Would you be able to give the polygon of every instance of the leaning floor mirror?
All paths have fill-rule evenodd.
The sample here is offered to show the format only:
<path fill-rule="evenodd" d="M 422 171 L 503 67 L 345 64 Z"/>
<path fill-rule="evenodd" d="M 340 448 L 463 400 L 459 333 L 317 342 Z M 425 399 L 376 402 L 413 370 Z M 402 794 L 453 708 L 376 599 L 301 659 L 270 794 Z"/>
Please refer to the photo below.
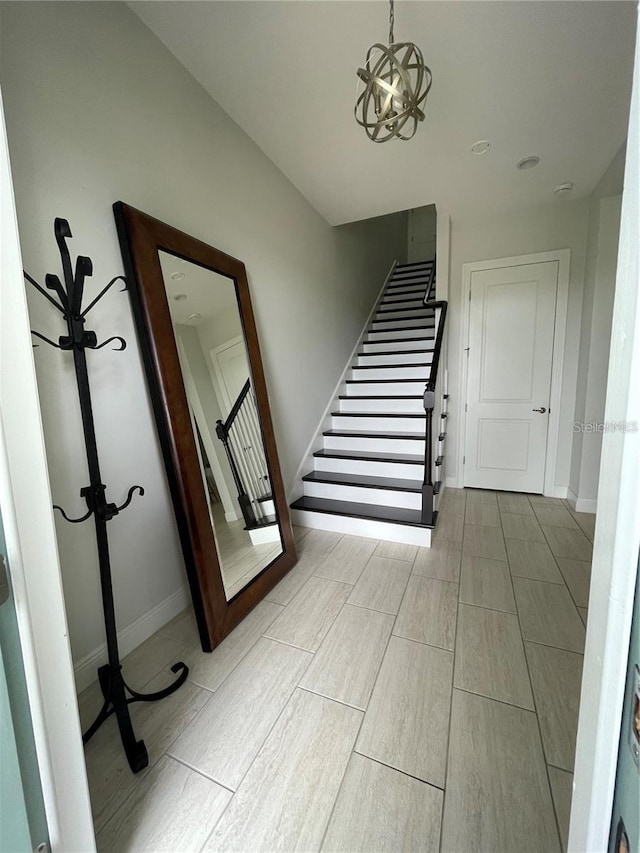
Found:
<path fill-rule="evenodd" d="M 203 650 L 211 651 L 284 575 L 296 561 L 295 547 L 279 465 L 258 341 L 244 263 L 119 201 L 114 209 L 138 335 L 143 356 Z"/>

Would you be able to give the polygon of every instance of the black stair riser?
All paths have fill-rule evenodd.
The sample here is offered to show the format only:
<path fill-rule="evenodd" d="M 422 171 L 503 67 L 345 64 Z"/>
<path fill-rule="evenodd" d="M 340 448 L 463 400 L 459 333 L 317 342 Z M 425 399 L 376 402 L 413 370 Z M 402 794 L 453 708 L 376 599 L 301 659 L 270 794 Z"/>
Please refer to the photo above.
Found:
<path fill-rule="evenodd" d="M 291 504 L 291 509 L 296 509 L 346 517 L 361 518 L 368 520 L 398 524 L 426 529 L 433 529 L 434 524 L 421 524 L 421 511 L 395 507 L 384 507 L 374 504 L 370 505 L 344 501 L 339 501 L 317 498 L 303 497 Z"/>
<path fill-rule="evenodd" d="M 365 475 L 355 475 L 337 472 L 314 471 L 304 476 L 301 480 L 308 482 L 362 488 L 368 488 L 402 492 L 413 494 L 421 492 L 421 483 L 411 486 L 410 481 Z"/>

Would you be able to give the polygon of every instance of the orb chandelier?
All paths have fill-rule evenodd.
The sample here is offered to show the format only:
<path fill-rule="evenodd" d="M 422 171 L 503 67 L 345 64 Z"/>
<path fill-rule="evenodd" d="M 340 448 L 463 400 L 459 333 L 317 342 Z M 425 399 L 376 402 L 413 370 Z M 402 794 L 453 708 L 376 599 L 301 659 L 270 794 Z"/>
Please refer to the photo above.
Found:
<path fill-rule="evenodd" d="M 375 44 L 368 50 L 364 68 L 357 68 L 359 83 L 354 113 L 357 123 L 364 128 L 369 138 L 375 142 L 384 142 L 394 138 L 409 140 L 414 136 L 419 122 L 424 120 L 425 115 L 422 108 L 432 84 L 431 70 L 425 65 L 422 53 L 416 45 L 410 42 L 394 42 L 394 0 L 390 0 L 389 24 L 389 45 Z"/>

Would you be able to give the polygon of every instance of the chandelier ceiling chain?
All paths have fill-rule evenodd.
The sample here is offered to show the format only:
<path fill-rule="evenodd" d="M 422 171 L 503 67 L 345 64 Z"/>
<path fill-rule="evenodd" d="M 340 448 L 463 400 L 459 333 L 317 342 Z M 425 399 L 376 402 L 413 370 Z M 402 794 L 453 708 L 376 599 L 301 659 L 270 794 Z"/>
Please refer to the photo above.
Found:
<path fill-rule="evenodd" d="M 363 127 L 371 141 L 383 142 L 393 138 L 405 140 L 411 139 L 415 134 L 418 122 L 424 120 L 425 115 L 422 108 L 432 84 L 431 70 L 426 66 L 420 49 L 411 42 L 394 42 L 394 0 L 389 0 L 389 45 L 375 44 L 367 52 L 365 67 L 357 69 L 357 75 L 363 86 L 357 95 L 354 113 L 357 123 Z"/>
<path fill-rule="evenodd" d="M 389 17 L 389 45 L 392 45 L 394 42 L 394 24 L 395 20 L 394 9 L 394 4 L 395 0 L 389 0 L 390 4 Z"/>

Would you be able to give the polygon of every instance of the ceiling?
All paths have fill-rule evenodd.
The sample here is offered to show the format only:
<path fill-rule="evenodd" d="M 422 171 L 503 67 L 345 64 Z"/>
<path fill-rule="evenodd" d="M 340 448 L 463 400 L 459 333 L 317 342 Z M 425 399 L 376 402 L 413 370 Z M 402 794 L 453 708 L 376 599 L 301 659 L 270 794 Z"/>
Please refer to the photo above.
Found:
<path fill-rule="evenodd" d="M 133 2 L 128 4 L 331 225 L 340 224 L 432 203 L 455 216 L 554 202 L 553 187 L 568 180 L 574 182 L 573 199 L 589 194 L 625 140 L 631 84 L 636 14 L 636 3 L 571 0 L 488 2 L 401 0 L 395 5 L 396 39 L 417 42 L 433 72 L 433 86 L 427 102 L 426 118 L 412 141 L 371 142 L 353 118 L 357 67 L 362 65 L 369 45 L 388 38 L 387 3 L 367 0 L 241 0 L 198 2 L 175 0 L 171 2 Z M 537 168 L 518 172 L 516 162 L 531 153 L 541 157 Z M 471 155 L 470 145 L 484 138 L 493 144 L 485 155 Z"/>
<path fill-rule="evenodd" d="M 211 270 L 185 260 L 160 249 L 159 254 L 167 295 L 170 313 L 174 323 L 195 326 L 224 314 L 226 317 L 230 311 L 238 312 L 235 288 L 232 280 Z M 176 300 L 176 296 L 184 297 Z"/>

